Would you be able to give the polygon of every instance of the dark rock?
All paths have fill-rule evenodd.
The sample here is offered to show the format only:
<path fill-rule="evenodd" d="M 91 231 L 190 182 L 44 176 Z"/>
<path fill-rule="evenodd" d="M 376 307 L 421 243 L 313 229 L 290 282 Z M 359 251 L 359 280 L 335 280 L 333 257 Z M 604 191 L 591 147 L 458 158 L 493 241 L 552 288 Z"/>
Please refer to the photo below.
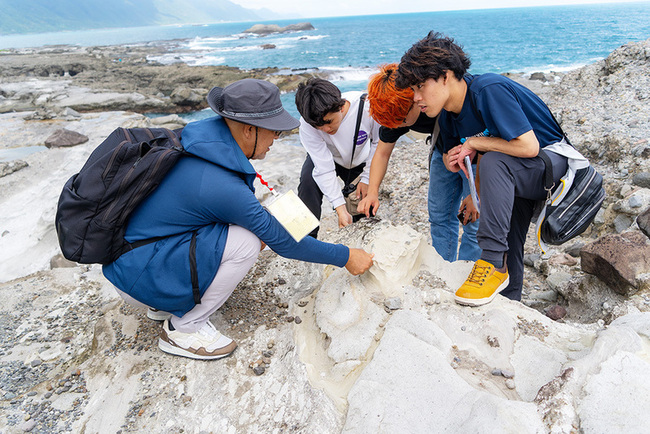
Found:
<path fill-rule="evenodd" d="M 646 236 L 650 238 L 650 208 L 646 210 L 638 216 L 636 221 L 639 228 Z"/>
<path fill-rule="evenodd" d="M 650 188 L 650 173 L 646 172 L 643 172 L 635 174 L 632 180 L 633 184 L 644 188 Z"/>
<path fill-rule="evenodd" d="M 275 49 L 276 47 L 276 45 L 272 44 L 262 44 L 260 47 L 264 50 L 271 49 Z"/>
<path fill-rule="evenodd" d="M 547 309 L 545 311 L 546 316 L 556 321 L 565 317 L 567 313 L 566 309 L 562 306 L 558 305 L 554 305 L 552 306 L 551 306 Z"/>
<path fill-rule="evenodd" d="M 532 73 L 530 77 L 530 80 L 538 80 L 543 82 L 547 82 L 548 80 L 546 76 L 543 72 L 534 72 L 536 73 Z"/>
<path fill-rule="evenodd" d="M 585 245 L 585 243 L 580 241 L 578 241 L 565 249 L 565 252 L 573 257 L 577 257 L 576 258 L 580 256 L 580 252 Z"/>
<path fill-rule="evenodd" d="M 265 373 L 265 368 L 262 366 L 256 366 L 252 369 L 256 376 L 257 375 L 259 376 Z"/>
<path fill-rule="evenodd" d="M 50 136 L 45 140 L 45 145 L 49 148 L 69 147 L 78 145 L 86 142 L 90 139 L 86 136 L 77 132 L 66 129 L 58 129 Z"/>
<path fill-rule="evenodd" d="M 639 283 L 637 276 L 650 272 L 650 239 L 638 230 L 621 234 L 614 234 L 605 236 L 585 246 L 581 252 L 581 267 L 583 271 L 594 275 L 607 284 L 615 291 L 623 296 L 631 295 L 639 289 Z"/>
<path fill-rule="evenodd" d="M 537 263 L 541 258 L 541 255 L 537 253 L 534 253 L 530 254 L 525 254 L 523 260 L 525 265 L 531 267 L 535 267 Z"/>
<path fill-rule="evenodd" d="M 620 234 L 626 230 L 631 226 L 633 222 L 632 218 L 626 215 L 622 214 L 620 214 L 614 219 L 613 223 L 616 233 Z"/>

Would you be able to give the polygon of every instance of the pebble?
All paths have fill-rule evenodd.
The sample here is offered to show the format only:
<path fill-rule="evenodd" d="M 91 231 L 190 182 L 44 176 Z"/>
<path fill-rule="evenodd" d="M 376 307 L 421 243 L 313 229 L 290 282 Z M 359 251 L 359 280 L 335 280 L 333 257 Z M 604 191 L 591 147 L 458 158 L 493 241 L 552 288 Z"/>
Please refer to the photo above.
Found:
<path fill-rule="evenodd" d="M 262 356 L 265 357 L 271 358 L 270 357 L 275 353 L 271 350 L 266 351 L 262 352 Z"/>
<path fill-rule="evenodd" d="M 292 316 L 287 316 L 286 319 L 286 321 L 290 323 L 294 321 L 295 318 Z"/>
<path fill-rule="evenodd" d="M 398 297 L 392 297 L 384 300 L 384 306 L 388 309 L 393 310 L 397 310 L 402 308 L 402 299 Z"/>
<path fill-rule="evenodd" d="M 32 367 L 36 367 L 42 364 L 42 360 L 38 359 L 34 359 L 36 360 L 32 360 L 30 364 Z"/>
<path fill-rule="evenodd" d="M 297 305 L 300 307 L 305 307 L 308 303 L 308 301 L 306 300 L 302 300 L 297 303 Z"/>
<path fill-rule="evenodd" d="M 294 320 L 296 324 L 300 324 L 302 321 L 302 319 L 298 316 L 296 316 Z"/>
<path fill-rule="evenodd" d="M 265 373 L 265 368 L 262 366 L 255 366 L 253 369 L 253 373 L 254 371 L 255 375 L 259 376 Z"/>
<path fill-rule="evenodd" d="M 547 308 L 545 312 L 546 316 L 556 321 L 565 317 L 567 313 L 566 309 L 562 306 L 558 305 L 554 305 Z"/>
<path fill-rule="evenodd" d="M 275 344 L 274 340 L 270 340 L 267 344 L 267 348 L 270 349 L 272 349 L 273 348 Z"/>
<path fill-rule="evenodd" d="M 502 371 L 500 369 L 496 368 L 492 370 L 491 374 L 494 376 L 500 376 L 502 375 Z"/>
<path fill-rule="evenodd" d="M 505 384 L 508 389 L 515 389 L 516 387 L 515 381 L 511 379 L 509 379 L 505 381 Z"/>
<path fill-rule="evenodd" d="M 637 196 L 633 196 L 629 198 L 628 203 L 631 208 L 638 208 L 642 206 L 643 204 L 642 200 L 638 197 Z"/>
<path fill-rule="evenodd" d="M 514 373 L 511 371 L 505 370 L 501 370 L 501 375 L 506 378 L 509 379 L 514 378 Z"/>
<path fill-rule="evenodd" d="M 36 421 L 34 420 L 28 420 L 30 421 L 26 421 L 21 427 L 21 429 L 25 432 L 31 432 L 34 428 L 36 425 Z"/>

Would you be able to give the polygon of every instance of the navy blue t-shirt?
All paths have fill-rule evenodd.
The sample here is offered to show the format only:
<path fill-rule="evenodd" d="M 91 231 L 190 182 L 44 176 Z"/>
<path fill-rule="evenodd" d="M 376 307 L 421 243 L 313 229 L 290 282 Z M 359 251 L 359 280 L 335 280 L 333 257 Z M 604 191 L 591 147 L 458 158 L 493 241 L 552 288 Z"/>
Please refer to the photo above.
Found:
<path fill-rule="evenodd" d="M 462 109 L 458 115 L 442 110 L 440 114 L 440 133 L 445 153 L 460 143 L 460 139 L 477 135 L 487 129 L 490 136 L 499 137 L 509 141 L 516 138 L 532 129 L 542 147 L 561 141 L 564 136 L 545 103 L 535 94 L 527 88 L 508 78 L 497 74 L 489 73 L 475 76 L 468 75 L 464 77 L 469 86 Z M 471 98 L 473 98 L 478 115 L 472 106 Z"/>

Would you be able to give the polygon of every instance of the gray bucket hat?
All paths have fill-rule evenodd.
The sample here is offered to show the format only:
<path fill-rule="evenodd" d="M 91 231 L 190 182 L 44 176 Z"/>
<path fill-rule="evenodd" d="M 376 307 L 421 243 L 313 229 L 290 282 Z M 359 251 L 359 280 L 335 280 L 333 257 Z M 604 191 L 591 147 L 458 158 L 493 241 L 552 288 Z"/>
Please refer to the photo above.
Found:
<path fill-rule="evenodd" d="M 280 98 L 280 92 L 277 86 L 267 81 L 255 79 L 242 79 L 223 88 L 215 87 L 211 89 L 207 97 L 207 101 L 213 111 L 225 118 L 274 131 L 288 131 L 299 127 L 300 123 L 283 108 Z"/>

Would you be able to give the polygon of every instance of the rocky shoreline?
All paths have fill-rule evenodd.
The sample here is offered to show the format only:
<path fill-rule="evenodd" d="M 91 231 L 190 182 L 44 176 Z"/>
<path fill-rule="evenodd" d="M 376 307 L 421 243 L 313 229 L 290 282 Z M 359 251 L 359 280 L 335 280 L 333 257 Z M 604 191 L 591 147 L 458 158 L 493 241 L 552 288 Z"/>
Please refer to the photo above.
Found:
<path fill-rule="evenodd" d="M 326 213 L 321 233 L 325 239 L 364 247 L 377 253 L 375 271 L 362 278 L 352 278 L 340 270 L 285 260 L 266 250 L 227 303 L 213 318 L 218 328 L 241 344 L 232 358 L 212 364 L 163 355 L 155 346 L 159 325 L 146 319 L 145 313 L 123 303 L 97 267 L 76 265 L 59 258 L 53 222 L 56 199 L 65 180 L 81 166 L 96 144 L 115 127 L 151 125 L 152 120 L 138 114 L 154 108 L 153 99 L 163 100 L 168 113 L 182 112 L 185 106 L 172 102 L 173 89 L 184 85 L 198 96 L 211 87 L 253 74 L 274 80 L 273 71 L 241 71 L 234 68 L 148 65 L 146 57 L 167 50 L 165 44 L 98 48 L 52 47 L 0 54 L 0 150 L 42 146 L 53 133 L 64 128 L 86 136 L 89 141 L 70 147 L 44 149 L 5 164 L 0 177 L 0 297 L 0 432 L 287 432 L 345 433 L 411 430 L 472 431 L 488 425 L 518 432 L 636 432 L 650 427 L 647 409 L 650 392 L 650 242 L 647 238 L 650 202 L 650 61 L 650 40 L 624 45 L 602 61 L 563 75 L 515 76 L 546 100 L 571 139 L 604 176 L 608 197 L 594 225 L 582 236 L 540 257 L 532 229 L 527 242 L 523 304 L 500 299 L 475 310 L 454 305 L 451 291 L 472 264 L 444 262 L 431 250 L 426 209 L 428 147 L 421 136 L 411 134 L 396 146 L 382 189 L 379 216 L 339 231 L 332 213 Z M 280 189 L 295 188 L 304 153 L 295 134 L 279 140 L 265 160 L 254 163 L 266 180 Z M 93 94 L 132 98 L 97 106 L 68 105 L 71 89 L 83 89 L 76 95 L 87 102 Z M 583 268 L 587 251 L 601 259 L 588 274 Z M 303 77 L 298 73 L 286 82 L 287 90 Z M 262 202 L 268 196 L 260 185 L 256 192 Z M 174 116 L 164 122 L 183 122 Z"/>
<path fill-rule="evenodd" d="M 241 78 L 254 78 L 267 79 L 275 84 L 283 91 L 293 90 L 306 74 L 302 73 L 277 75 L 278 68 L 245 70 L 227 66 L 190 66 L 181 62 L 165 65 L 148 59 L 173 52 L 180 53 L 182 40 L 120 46 L 85 47 L 71 46 L 52 46 L 29 49 L 0 51 L 0 113 L 62 107 L 68 107 L 80 112 L 126 110 L 140 112 L 182 113 L 206 108 L 205 95 L 214 86 L 224 86 Z"/>

